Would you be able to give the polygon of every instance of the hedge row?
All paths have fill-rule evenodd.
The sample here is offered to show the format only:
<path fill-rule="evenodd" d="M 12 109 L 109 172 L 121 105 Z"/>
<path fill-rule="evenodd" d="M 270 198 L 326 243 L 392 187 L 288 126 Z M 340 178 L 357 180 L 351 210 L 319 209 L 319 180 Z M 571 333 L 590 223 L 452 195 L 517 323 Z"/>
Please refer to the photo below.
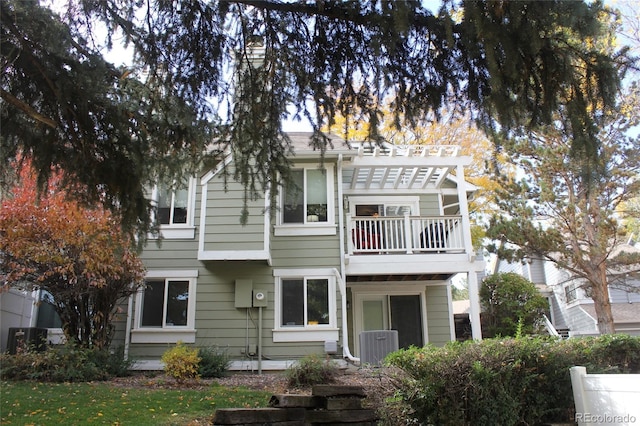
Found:
<path fill-rule="evenodd" d="M 410 417 L 421 424 L 455 425 L 523 425 L 570 422 L 574 417 L 574 405 L 569 368 L 578 365 L 586 366 L 588 373 L 640 373 L 640 338 L 623 335 L 609 335 L 596 338 L 578 338 L 566 340 L 536 337 L 526 337 L 515 339 L 490 339 L 479 342 L 454 342 L 440 348 L 430 346 L 398 351 L 388 357 L 386 362 L 403 370 L 396 383 L 401 401 L 409 407 Z"/>

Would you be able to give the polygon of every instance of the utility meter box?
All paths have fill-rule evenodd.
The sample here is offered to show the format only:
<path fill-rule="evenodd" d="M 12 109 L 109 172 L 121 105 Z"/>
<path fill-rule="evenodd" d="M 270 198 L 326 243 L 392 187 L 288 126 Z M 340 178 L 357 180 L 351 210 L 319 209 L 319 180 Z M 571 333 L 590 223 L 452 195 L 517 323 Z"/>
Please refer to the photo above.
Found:
<path fill-rule="evenodd" d="M 253 292 L 253 307 L 267 307 L 267 291 L 262 289 L 254 289 Z"/>
<path fill-rule="evenodd" d="M 252 280 L 248 279 L 236 279 L 235 282 L 235 308 L 251 308 L 253 305 L 253 285 Z"/>

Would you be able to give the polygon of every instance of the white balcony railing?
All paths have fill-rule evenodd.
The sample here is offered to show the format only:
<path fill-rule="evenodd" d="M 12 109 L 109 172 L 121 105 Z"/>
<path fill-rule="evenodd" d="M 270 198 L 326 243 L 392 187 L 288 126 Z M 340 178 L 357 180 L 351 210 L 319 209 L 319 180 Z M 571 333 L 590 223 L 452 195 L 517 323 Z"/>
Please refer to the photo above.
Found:
<path fill-rule="evenodd" d="M 348 254 L 412 254 L 464 252 L 465 248 L 462 229 L 462 221 L 460 216 L 415 216 L 393 217 L 357 217 L 347 216 L 348 242 Z"/>

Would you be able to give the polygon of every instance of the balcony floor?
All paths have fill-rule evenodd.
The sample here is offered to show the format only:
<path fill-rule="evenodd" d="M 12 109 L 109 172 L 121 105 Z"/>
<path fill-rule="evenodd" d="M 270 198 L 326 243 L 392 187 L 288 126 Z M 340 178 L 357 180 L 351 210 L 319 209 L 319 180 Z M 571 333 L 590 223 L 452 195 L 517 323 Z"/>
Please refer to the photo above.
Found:
<path fill-rule="evenodd" d="M 434 273 L 428 274 L 392 274 L 370 275 L 347 275 L 347 283 L 379 282 L 404 282 L 427 281 L 444 281 L 449 279 L 454 275 L 449 273 L 442 273 L 438 274 Z"/>

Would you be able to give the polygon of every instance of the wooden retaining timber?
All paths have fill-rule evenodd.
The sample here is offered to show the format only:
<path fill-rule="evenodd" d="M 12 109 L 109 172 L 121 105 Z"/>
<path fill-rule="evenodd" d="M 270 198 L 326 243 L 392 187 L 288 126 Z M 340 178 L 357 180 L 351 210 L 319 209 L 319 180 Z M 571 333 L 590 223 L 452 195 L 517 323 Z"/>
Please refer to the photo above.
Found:
<path fill-rule="evenodd" d="M 215 412 L 213 424 L 221 426 L 244 425 L 283 426 L 309 426 L 313 425 L 326 426 L 332 425 L 365 426 L 371 426 L 376 425 L 378 420 L 375 410 L 362 407 L 362 399 L 366 396 L 362 387 L 356 386 L 318 385 L 312 387 L 312 395 L 295 395 L 283 394 L 273 395 L 269 402 L 270 408 L 244 409 L 220 409 Z"/>

